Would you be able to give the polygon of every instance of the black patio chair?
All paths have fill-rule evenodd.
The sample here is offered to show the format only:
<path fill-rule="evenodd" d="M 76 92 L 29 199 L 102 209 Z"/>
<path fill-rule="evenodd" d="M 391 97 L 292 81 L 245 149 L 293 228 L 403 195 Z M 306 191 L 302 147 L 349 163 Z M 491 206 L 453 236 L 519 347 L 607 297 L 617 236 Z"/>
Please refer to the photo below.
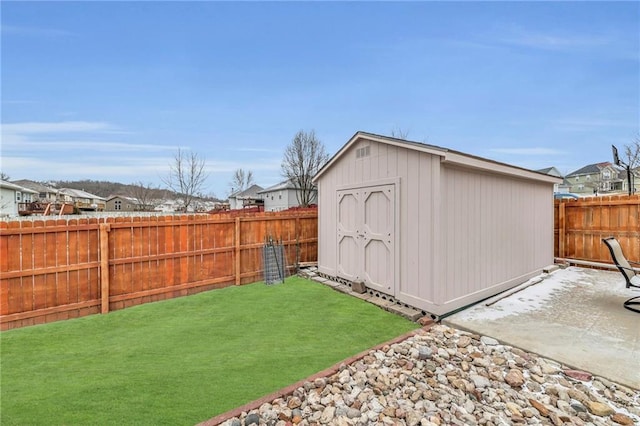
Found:
<path fill-rule="evenodd" d="M 609 249 L 613 260 L 617 267 L 624 277 L 626 282 L 626 288 L 632 288 L 630 287 L 640 288 L 640 273 L 633 268 L 632 264 L 640 267 L 640 263 L 628 261 L 623 254 L 622 249 L 616 238 L 612 237 L 609 237 L 602 240 Z M 636 296 L 631 298 L 624 302 L 624 307 L 632 311 L 640 313 L 640 296 Z"/>

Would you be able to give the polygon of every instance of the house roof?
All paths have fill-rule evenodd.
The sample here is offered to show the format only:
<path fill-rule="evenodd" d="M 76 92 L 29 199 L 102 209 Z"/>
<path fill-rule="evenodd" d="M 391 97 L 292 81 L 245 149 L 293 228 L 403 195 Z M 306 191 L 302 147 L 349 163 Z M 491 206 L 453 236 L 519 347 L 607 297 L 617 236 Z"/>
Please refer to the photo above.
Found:
<path fill-rule="evenodd" d="M 568 174 L 567 177 L 576 176 L 578 175 L 597 174 L 605 167 L 612 166 L 612 163 L 606 162 L 596 163 L 587 165 L 573 172 Z"/>
<path fill-rule="evenodd" d="M 321 168 L 313 179 L 314 184 L 328 170 L 332 167 L 339 158 L 357 141 L 361 139 L 371 140 L 377 142 L 409 149 L 434 155 L 441 157 L 441 162 L 447 164 L 453 164 L 465 167 L 483 170 L 490 172 L 514 176 L 552 183 L 561 183 L 560 178 L 535 171 L 495 161 L 449 149 L 433 145 L 369 133 L 368 132 L 358 131 L 351 138 L 325 165 Z"/>
<path fill-rule="evenodd" d="M 289 179 L 276 184 L 266 188 L 260 191 L 258 191 L 258 194 L 262 194 L 272 192 L 291 189 L 291 190 L 295 190 L 299 188 Z"/>
<path fill-rule="evenodd" d="M 237 191 L 233 193 L 228 197 L 230 198 L 248 198 L 253 197 L 260 191 L 264 189 L 260 186 L 256 184 L 255 184 L 242 191 Z"/>
<path fill-rule="evenodd" d="M 562 177 L 562 175 L 558 169 L 556 167 L 552 166 L 552 167 L 545 168 L 537 170 L 536 169 L 537 172 L 549 175 L 558 177 Z"/>
<path fill-rule="evenodd" d="M 109 201 L 118 198 L 128 201 L 135 204 L 142 204 L 139 200 L 133 197 L 126 196 L 120 195 L 112 195 L 106 200 Z"/>
<path fill-rule="evenodd" d="M 4 180 L 0 180 L 0 188 L 4 188 L 17 191 L 30 193 L 37 194 L 38 192 L 20 185 L 10 182 Z"/>
<path fill-rule="evenodd" d="M 45 185 L 41 183 L 25 179 L 21 180 L 17 180 L 12 182 L 16 184 L 30 189 L 31 189 L 40 193 L 54 193 L 58 192 L 58 189 Z"/>
<path fill-rule="evenodd" d="M 76 189 L 68 188 L 61 188 L 59 193 L 63 193 L 69 195 L 73 197 L 84 198 L 102 200 L 104 201 L 105 199 L 101 197 L 94 194 L 89 193 L 85 191 Z"/>

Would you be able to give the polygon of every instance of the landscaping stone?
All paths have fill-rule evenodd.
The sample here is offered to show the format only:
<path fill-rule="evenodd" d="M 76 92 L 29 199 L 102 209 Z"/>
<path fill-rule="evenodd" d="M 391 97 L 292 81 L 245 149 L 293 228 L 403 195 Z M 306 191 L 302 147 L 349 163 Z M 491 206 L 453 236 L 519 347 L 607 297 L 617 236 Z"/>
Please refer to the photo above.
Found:
<path fill-rule="evenodd" d="M 573 370 L 569 369 L 571 370 L 564 370 L 564 374 L 574 379 L 587 382 L 592 380 L 592 376 L 590 373 L 582 371 L 577 370 Z"/>
<path fill-rule="evenodd" d="M 260 425 L 288 426 L 333 425 L 339 426 L 374 425 L 418 425 L 423 426 L 468 425 L 490 426 L 502 424 L 525 425 L 640 425 L 640 391 L 626 388 L 599 377 L 583 374 L 576 375 L 569 369 L 553 361 L 501 344 L 496 341 L 440 325 L 436 325 L 401 342 L 386 345 L 378 350 L 372 350 L 359 360 L 339 366 L 335 374 L 305 382 L 291 393 L 227 421 L 224 426 L 240 426 L 258 418 Z"/>
<path fill-rule="evenodd" d="M 352 283 L 352 287 L 351 287 L 353 292 L 360 294 L 366 293 L 367 289 L 363 281 L 357 281 Z"/>
<path fill-rule="evenodd" d="M 252 413 L 247 415 L 244 421 L 244 425 L 246 426 L 253 425 L 259 425 L 260 423 L 260 417 L 257 413 Z"/>

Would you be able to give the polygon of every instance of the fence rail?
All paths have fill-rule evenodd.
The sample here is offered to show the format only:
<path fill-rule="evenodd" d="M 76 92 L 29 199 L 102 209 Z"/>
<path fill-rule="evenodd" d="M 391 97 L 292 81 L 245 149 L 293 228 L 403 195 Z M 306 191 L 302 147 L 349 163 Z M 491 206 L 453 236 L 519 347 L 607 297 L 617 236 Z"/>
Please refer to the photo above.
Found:
<path fill-rule="evenodd" d="M 563 258 L 576 259 L 597 262 L 612 263 L 608 249 L 601 240 L 606 237 L 613 236 L 618 239 L 627 258 L 640 263 L 640 194 L 632 196 L 614 196 L 592 197 L 575 200 L 557 200 L 554 205 L 555 215 L 554 254 L 556 258 Z"/>
<path fill-rule="evenodd" d="M 247 214 L 240 213 L 225 213 L 210 215 L 92 218 L 0 222 L 0 326 L 2 330 L 120 309 L 143 303 L 181 296 L 221 287 L 259 281 L 262 277 L 262 245 L 268 237 L 283 241 L 288 266 L 317 260 L 317 210 Z"/>

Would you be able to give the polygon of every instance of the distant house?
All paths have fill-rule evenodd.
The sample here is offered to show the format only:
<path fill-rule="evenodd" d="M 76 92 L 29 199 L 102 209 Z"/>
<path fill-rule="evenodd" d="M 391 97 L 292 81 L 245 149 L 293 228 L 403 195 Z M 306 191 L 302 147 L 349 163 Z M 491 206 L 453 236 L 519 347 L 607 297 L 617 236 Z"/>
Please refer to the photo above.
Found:
<path fill-rule="evenodd" d="M 62 199 L 61 201 L 67 203 L 72 203 L 74 207 L 81 211 L 104 211 L 106 207 L 106 200 L 103 198 L 85 191 L 76 189 L 66 188 L 60 188 L 59 193 Z"/>
<path fill-rule="evenodd" d="M 298 187 L 290 180 L 286 180 L 284 181 L 258 192 L 258 195 L 261 195 L 264 201 L 264 207 L 265 211 L 278 211 L 285 210 L 292 207 L 296 207 L 300 205 L 298 198 Z M 317 190 L 314 190 L 311 196 L 311 202 L 315 204 L 317 199 Z"/>
<path fill-rule="evenodd" d="M 561 173 L 557 168 L 552 166 L 547 168 L 536 170 L 537 172 L 545 174 L 552 176 L 563 178 L 562 174 Z M 558 183 L 554 184 L 554 192 L 566 192 L 569 190 L 567 184 L 566 186 L 563 181 L 563 183 Z"/>
<path fill-rule="evenodd" d="M 157 200 L 154 202 L 155 206 L 154 211 L 157 212 L 168 213 L 172 213 L 178 211 L 181 205 L 175 200 L 169 199 L 171 200 Z"/>
<path fill-rule="evenodd" d="M 115 195 L 110 197 L 106 200 L 105 207 L 105 211 L 115 211 L 117 212 L 122 211 L 126 212 L 135 211 L 139 211 L 152 210 L 152 208 L 145 206 L 136 198 L 119 195 Z"/>
<path fill-rule="evenodd" d="M 41 183 L 25 179 L 21 180 L 13 181 L 13 183 L 38 192 L 37 201 L 45 203 L 52 203 L 58 201 L 59 195 L 59 190 Z"/>
<path fill-rule="evenodd" d="M 229 204 L 231 210 L 240 209 L 247 207 L 258 205 L 262 205 L 262 197 L 257 193 L 264 189 L 260 186 L 255 184 L 242 191 L 237 191 L 233 193 L 229 196 Z"/>
<path fill-rule="evenodd" d="M 4 180 L 0 180 L 0 216 L 19 216 L 20 204 L 34 202 L 37 198 L 38 192 L 33 190 Z"/>
<path fill-rule="evenodd" d="M 604 162 L 600 163 L 590 164 L 566 175 L 566 180 L 570 187 L 570 192 L 578 194 L 591 195 L 601 193 L 624 192 L 628 191 L 628 185 L 625 171 L 609 162 Z M 636 179 L 636 191 L 640 186 L 640 179 Z"/>

